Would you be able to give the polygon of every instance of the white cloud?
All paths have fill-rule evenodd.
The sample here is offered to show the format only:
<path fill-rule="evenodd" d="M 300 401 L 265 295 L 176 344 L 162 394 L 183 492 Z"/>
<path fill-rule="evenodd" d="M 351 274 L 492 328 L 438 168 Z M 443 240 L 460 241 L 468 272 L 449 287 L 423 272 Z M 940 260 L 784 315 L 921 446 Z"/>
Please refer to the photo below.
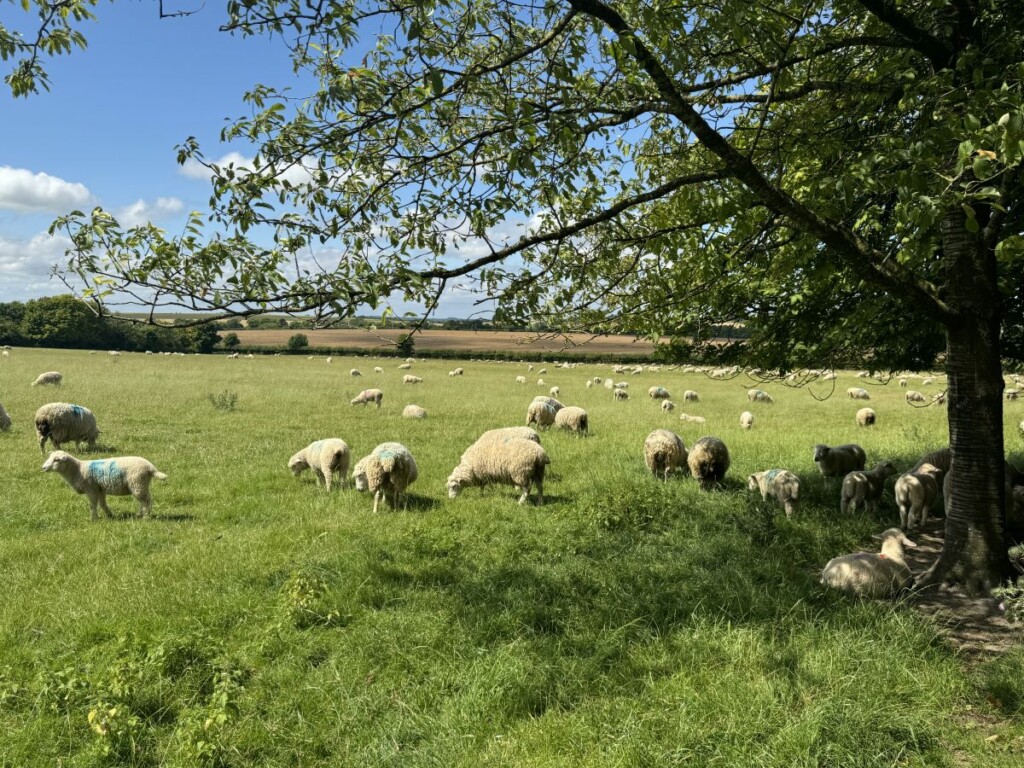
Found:
<path fill-rule="evenodd" d="M 315 161 L 310 161 L 301 165 L 291 165 L 279 174 L 280 178 L 290 181 L 293 185 L 306 184 L 312 182 L 312 174 L 316 166 Z M 248 157 L 237 152 L 230 152 L 218 159 L 212 161 L 212 164 L 223 168 L 232 165 L 237 169 L 253 170 L 255 157 Z M 193 159 L 189 159 L 181 166 L 179 173 L 189 178 L 204 180 L 209 180 L 212 176 L 211 172 L 203 165 Z M 344 178 L 346 174 L 336 173 L 335 178 Z"/>
<path fill-rule="evenodd" d="M 153 204 L 140 199 L 129 205 L 114 211 L 114 216 L 122 227 L 132 227 L 179 213 L 185 208 L 182 201 L 175 197 L 159 197 Z"/>
<path fill-rule="evenodd" d="M 82 208 L 90 204 L 93 198 L 87 187 L 82 184 L 74 183 L 43 173 L 34 173 L 29 170 L 0 165 L 0 209 L 8 209 L 20 212 L 44 212 L 65 213 L 75 208 Z"/>
<path fill-rule="evenodd" d="M 67 292 L 62 283 L 48 279 L 53 265 L 65 262 L 65 252 L 72 244 L 67 237 L 39 233 L 29 240 L 11 240 L 0 237 L 0 301 L 25 300 L 48 294 Z"/>

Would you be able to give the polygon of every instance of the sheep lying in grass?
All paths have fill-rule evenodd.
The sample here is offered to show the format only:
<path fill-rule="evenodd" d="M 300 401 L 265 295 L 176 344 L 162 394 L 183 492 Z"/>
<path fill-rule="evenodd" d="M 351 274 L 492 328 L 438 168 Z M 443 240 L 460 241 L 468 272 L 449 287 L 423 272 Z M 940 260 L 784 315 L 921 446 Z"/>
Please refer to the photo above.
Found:
<path fill-rule="evenodd" d="M 149 488 L 152 478 L 167 479 L 166 475 L 156 469 L 154 465 L 144 458 L 131 456 L 83 462 L 60 449 L 51 453 L 42 467 L 43 472 L 56 471 L 77 494 L 86 494 L 91 510 L 91 520 L 98 520 L 97 505 L 101 508 L 107 517 L 113 517 L 105 499 L 107 495 L 130 495 L 140 502 L 140 515 L 144 517 L 151 511 L 152 503 Z"/>
<path fill-rule="evenodd" d="M 324 482 L 327 492 L 331 490 L 333 476 L 336 471 L 340 476 L 340 481 L 343 486 L 349 468 L 350 460 L 350 448 L 344 440 L 337 438 L 328 438 L 313 442 L 292 456 L 288 463 L 288 467 L 296 477 L 307 469 L 311 469 L 318 484 Z"/>
<path fill-rule="evenodd" d="M 64 442 L 86 443 L 90 451 L 94 448 L 100 433 L 93 412 L 87 408 L 69 403 L 49 403 L 40 407 L 35 414 L 35 428 L 41 452 L 45 455 L 45 442 L 50 440 L 54 448 L 59 450 Z"/>
<path fill-rule="evenodd" d="M 870 395 L 867 390 L 860 388 L 852 387 L 847 389 L 847 394 L 850 399 L 871 400 Z"/>
<path fill-rule="evenodd" d="M 706 418 L 702 416 L 690 415 L 685 413 L 681 413 L 679 417 L 680 421 L 687 423 L 702 424 L 706 423 Z"/>
<path fill-rule="evenodd" d="M 358 461 L 353 470 L 353 479 L 357 490 L 361 492 L 369 491 L 374 494 L 373 514 L 377 514 L 380 498 L 384 498 L 390 508 L 395 509 L 400 501 L 407 504 L 406 489 L 418 478 L 418 468 L 412 454 L 404 445 L 394 442 L 387 442 L 379 445 L 368 455 Z"/>
<path fill-rule="evenodd" d="M 752 389 L 747 392 L 748 401 L 753 402 L 759 402 L 771 404 L 774 400 L 770 394 L 763 390 L 759 389 Z"/>
<path fill-rule="evenodd" d="M 580 434 L 586 435 L 588 431 L 589 422 L 587 410 L 574 406 L 568 406 L 558 410 L 555 415 L 554 424 L 559 428 Z"/>
<path fill-rule="evenodd" d="M 875 424 L 877 420 L 877 414 L 872 408 L 862 408 L 856 412 L 855 420 L 858 425 L 862 427 L 871 426 Z"/>
<path fill-rule="evenodd" d="M 894 492 L 900 515 L 901 527 L 907 531 L 926 525 L 929 509 L 935 504 L 943 483 L 943 475 L 941 469 L 929 464 L 924 464 L 917 470 L 901 475 L 896 482 Z"/>
<path fill-rule="evenodd" d="M 663 429 L 658 429 L 651 432 L 644 441 L 644 459 L 647 467 L 655 477 L 659 477 L 666 482 L 669 474 L 680 468 L 686 469 L 688 453 L 681 438 L 673 432 Z"/>
<path fill-rule="evenodd" d="M 895 472 L 895 467 L 891 461 L 883 461 L 876 464 L 872 470 L 850 472 L 844 477 L 841 493 L 841 513 L 854 513 L 858 506 L 862 506 L 872 514 L 876 513 L 878 504 L 884 489 L 885 480 Z"/>
<path fill-rule="evenodd" d="M 817 444 L 814 449 L 814 461 L 823 477 L 842 477 L 852 471 L 864 470 L 866 455 L 863 448 L 855 444 L 848 444 L 832 447 L 822 444 Z"/>
<path fill-rule="evenodd" d="M 368 389 L 362 391 L 354 398 L 350 401 L 350 405 L 362 404 L 365 405 L 373 401 L 378 409 L 381 407 L 383 396 L 382 390 L 378 389 Z"/>
<path fill-rule="evenodd" d="M 822 571 L 821 583 L 826 586 L 846 592 L 854 596 L 873 598 L 888 598 L 913 586 L 913 576 L 904 559 L 903 547 L 917 547 L 915 543 L 908 539 L 902 531 L 896 528 L 890 528 L 881 535 L 881 548 L 879 553 L 859 552 L 832 558 Z"/>
<path fill-rule="evenodd" d="M 537 506 L 543 505 L 543 483 L 546 466 L 550 464 L 550 459 L 538 442 L 498 430 L 492 430 L 483 435 L 463 453 L 458 464 L 447 479 L 449 498 L 455 499 L 464 487 L 483 487 L 494 483 L 513 485 L 522 492 L 518 503 L 523 504 L 528 500 L 533 484 L 537 489 Z"/>
<path fill-rule="evenodd" d="M 724 442 L 716 437 L 706 436 L 699 439 L 691 449 L 687 460 L 691 474 L 697 480 L 703 490 L 709 490 L 721 483 L 730 465 L 730 458 L 728 450 Z"/>
<path fill-rule="evenodd" d="M 31 386 L 54 385 L 60 385 L 62 382 L 62 373 L 55 371 L 49 371 L 41 374 L 36 378 Z"/>
<path fill-rule="evenodd" d="M 427 415 L 427 411 L 420 406 L 413 404 L 408 404 L 403 410 L 402 415 L 404 418 L 417 419 L 424 419 Z"/>
<path fill-rule="evenodd" d="M 0 432 L 8 431 L 12 425 L 12 421 L 9 415 L 4 408 L 2 404 L 0 404 Z"/>
<path fill-rule="evenodd" d="M 763 501 L 767 501 L 771 495 L 783 505 L 787 517 L 792 517 L 799 494 L 799 476 L 785 469 L 772 469 L 754 473 L 748 477 L 748 491 L 760 491 Z"/>

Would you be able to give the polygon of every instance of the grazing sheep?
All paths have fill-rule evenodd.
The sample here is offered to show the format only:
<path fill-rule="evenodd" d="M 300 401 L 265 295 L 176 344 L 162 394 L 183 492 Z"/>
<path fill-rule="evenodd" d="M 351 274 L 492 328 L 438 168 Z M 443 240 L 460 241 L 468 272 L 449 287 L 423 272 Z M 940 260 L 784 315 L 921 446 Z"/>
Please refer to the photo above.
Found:
<path fill-rule="evenodd" d="M 351 369 L 350 372 L 350 376 L 353 377 L 358 377 L 362 376 L 361 372 L 357 369 Z"/>
<path fill-rule="evenodd" d="M 629 383 L 624 381 L 620 382 L 614 384 L 615 388 L 626 390 L 629 388 Z"/>
<path fill-rule="evenodd" d="M 706 436 L 701 438 L 694 444 L 689 453 L 688 460 L 689 469 L 694 478 L 698 480 L 700 487 L 704 490 L 708 490 L 721 483 L 730 465 L 730 457 L 726 444 L 717 437 Z"/>
<path fill-rule="evenodd" d="M 588 389 L 592 388 L 594 386 L 594 382 L 588 379 L 585 383 L 585 387 Z"/>
<path fill-rule="evenodd" d="M 750 429 L 753 427 L 755 419 L 754 414 L 748 411 L 744 411 L 740 417 L 740 424 L 743 429 Z"/>
<path fill-rule="evenodd" d="M 547 369 L 546 367 L 542 367 L 538 372 L 538 374 L 543 375 L 547 373 Z"/>
<path fill-rule="evenodd" d="M 774 403 L 774 400 L 770 394 L 763 390 L 759 389 L 752 389 L 747 392 L 748 401 L 753 402 Z"/>
<path fill-rule="evenodd" d="M 841 513 L 854 513 L 859 505 L 874 515 L 877 511 L 878 503 L 882 496 L 886 479 L 895 472 L 895 467 L 892 462 L 887 460 L 878 463 L 870 470 L 849 472 L 844 478 L 841 491 Z"/>
<path fill-rule="evenodd" d="M 84 462 L 61 450 L 56 450 L 51 453 L 42 467 L 43 472 L 56 471 L 77 494 L 86 494 L 91 510 L 91 520 L 98 520 L 97 505 L 109 517 L 113 516 L 106 502 L 106 495 L 130 495 L 139 501 L 141 516 L 145 518 L 152 506 L 149 487 L 153 478 L 166 479 L 167 475 L 157 470 L 155 466 L 144 458 L 132 456 L 89 461 Z"/>
<path fill-rule="evenodd" d="M 90 450 L 94 449 L 99 433 L 93 412 L 87 408 L 69 403 L 49 403 L 40 407 L 35 414 L 35 427 L 41 452 L 45 455 L 45 443 L 49 439 L 55 449 L 59 450 L 62 443 L 74 441 L 76 445 L 85 441 Z"/>
<path fill-rule="evenodd" d="M 1012 388 L 1007 388 L 1004 393 L 1005 399 L 1008 401 L 1016 401 L 1019 397 L 1019 390 Z"/>
<path fill-rule="evenodd" d="M 596 376 L 592 378 L 592 382 L 597 385 L 602 385 L 603 381 L 602 377 Z"/>
<path fill-rule="evenodd" d="M 397 366 L 399 370 L 408 370 L 412 368 L 411 363 L 406 362 L 401 364 Z"/>
<path fill-rule="evenodd" d="M 760 491 L 763 501 L 767 501 L 771 495 L 783 505 L 787 517 L 792 517 L 799 494 L 799 476 L 785 469 L 772 469 L 752 474 L 748 477 L 748 491 Z"/>
<path fill-rule="evenodd" d="M 562 403 L 553 397 L 539 395 L 534 398 L 532 402 L 539 402 L 548 404 L 557 411 L 565 407 Z"/>
<path fill-rule="evenodd" d="M 580 434 L 588 434 L 588 415 L 586 410 L 575 406 L 570 406 L 559 409 L 555 414 L 554 423 L 557 427 Z"/>
<path fill-rule="evenodd" d="M 343 486 L 349 468 L 350 460 L 350 448 L 344 440 L 337 438 L 329 438 L 313 442 L 293 455 L 288 462 L 288 467 L 296 477 L 307 469 L 311 469 L 318 484 L 324 482 L 327 492 L 331 490 L 333 474 L 337 472 L 340 476 L 340 481 Z"/>
<path fill-rule="evenodd" d="M 331 357 L 327 357 L 325 361 L 328 364 L 332 364 L 333 360 L 333 358 Z"/>
<path fill-rule="evenodd" d="M 680 413 L 679 420 L 687 423 L 702 424 L 706 423 L 706 418 L 701 416 L 689 415 L 685 413 Z"/>
<path fill-rule="evenodd" d="M 921 403 L 928 401 L 924 394 L 918 391 L 914 390 L 908 390 L 905 395 L 906 403 L 923 402 Z"/>
<path fill-rule="evenodd" d="M 862 471 L 865 465 L 866 455 L 863 448 L 855 444 L 848 444 L 832 447 L 823 444 L 819 444 L 814 447 L 814 460 L 823 477 L 842 477 L 853 471 Z"/>
<path fill-rule="evenodd" d="M 408 404 L 403 410 L 402 414 L 403 418 L 420 419 L 426 418 L 427 414 L 426 410 L 419 406 L 414 404 Z"/>
<path fill-rule="evenodd" d="M 395 509 L 401 500 L 407 504 L 406 489 L 418 478 L 418 468 L 412 454 L 404 445 L 394 442 L 387 442 L 379 445 L 368 455 L 358 461 L 353 470 L 353 477 L 357 491 L 364 492 L 368 490 L 374 494 L 373 514 L 377 514 L 380 498 L 384 498 L 390 508 Z"/>
<path fill-rule="evenodd" d="M 675 409 L 675 404 L 670 400 L 663 400 L 661 404 L 661 409 L 666 413 L 670 412 Z"/>
<path fill-rule="evenodd" d="M 933 384 L 935 378 L 931 377 L 925 377 L 922 381 L 922 386 L 927 386 Z"/>
<path fill-rule="evenodd" d="M 546 385 L 544 380 L 545 379 L 541 378 L 537 380 L 537 385 L 540 386 L 544 386 Z"/>
<path fill-rule="evenodd" d="M 613 399 L 618 400 L 624 401 L 629 399 L 629 394 L 623 389 L 617 388 L 613 390 Z"/>
<path fill-rule="evenodd" d="M 663 429 L 658 429 L 651 432 L 646 438 L 644 444 L 644 459 L 647 467 L 655 477 L 660 477 L 663 481 L 667 480 L 669 474 L 679 468 L 686 469 L 688 454 L 682 439 L 676 433 Z"/>
<path fill-rule="evenodd" d="M 462 367 L 458 367 L 448 372 L 450 377 L 461 376 L 464 374 L 464 370 Z"/>
<path fill-rule="evenodd" d="M 540 434 L 531 428 L 523 426 L 497 428 L 486 431 L 478 438 L 478 442 L 482 440 L 489 439 L 519 438 L 530 440 L 540 445 Z"/>
<path fill-rule="evenodd" d="M 881 598 L 891 597 L 912 586 L 913 576 L 904 559 L 903 547 L 917 547 L 902 531 L 893 527 L 881 534 L 882 543 L 879 553 L 859 552 L 832 558 L 822 571 L 821 581 L 823 585 L 843 591 L 858 597 Z"/>
<path fill-rule="evenodd" d="M 526 377 L 521 375 L 515 377 L 515 379 L 516 383 L 525 385 L 526 383 Z"/>
<path fill-rule="evenodd" d="M 529 404 L 526 421 L 526 425 L 535 424 L 541 427 L 549 427 L 554 423 L 556 414 L 561 409 L 557 409 L 548 402 L 540 401 L 535 401 Z"/>
<path fill-rule="evenodd" d="M 61 385 L 62 381 L 62 373 L 55 371 L 51 371 L 40 374 L 31 385 L 33 386 L 50 385 Z"/>
<path fill-rule="evenodd" d="M 350 405 L 362 404 L 365 405 L 373 401 L 378 409 L 382 406 L 383 392 L 379 389 L 368 389 L 362 391 L 354 398 L 350 401 Z"/>
<path fill-rule="evenodd" d="M 554 386 L 550 389 L 549 393 L 552 398 L 557 398 L 560 392 L 560 388 L 558 386 Z"/>
<path fill-rule="evenodd" d="M 1024 420 L 1022 420 L 1018 425 L 1018 430 L 1021 436 L 1024 437 Z"/>
<path fill-rule="evenodd" d="M 683 395 L 684 402 L 699 402 L 699 395 L 696 391 L 690 390 L 686 390 Z"/>
<path fill-rule="evenodd" d="M 665 400 L 669 399 L 671 396 L 668 390 L 659 386 L 653 386 L 648 390 L 648 394 L 651 399 L 658 400 L 658 399 Z"/>
<path fill-rule="evenodd" d="M 382 374 L 385 370 L 383 368 L 379 366 L 375 366 L 374 369 L 374 373 L 378 374 Z"/>
<path fill-rule="evenodd" d="M 877 414 L 872 408 L 863 408 L 857 411 L 855 419 L 857 424 L 862 427 L 875 425 L 877 419 Z"/>
<path fill-rule="evenodd" d="M 908 386 L 908 382 L 907 378 L 903 377 L 902 376 L 899 380 L 899 385 L 901 388 L 905 388 Z"/>
<path fill-rule="evenodd" d="M 943 481 L 942 469 L 929 464 L 925 464 L 915 471 L 903 474 L 897 479 L 894 491 L 900 515 L 901 526 L 904 530 L 909 531 L 926 524 L 929 510 L 937 500 Z"/>
<path fill-rule="evenodd" d="M 0 404 L 0 432 L 8 431 L 12 425 L 12 421 L 9 415 L 4 408 L 2 404 Z"/>
<path fill-rule="evenodd" d="M 852 387 L 847 389 L 847 394 L 850 399 L 870 400 L 870 394 L 863 388 Z"/>
<path fill-rule="evenodd" d="M 421 377 L 409 374 L 403 375 L 403 384 L 415 384 L 422 383 L 423 379 Z"/>
<path fill-rule="evenodd" d="M 462 454 L 459 464 L 454 468 L 447 481 L 449 498 L 455 499 L 464 487 L 482 487 L 493 483 L 511 484 L 522 492 L 518 503 L 524 504 L 529 497 L 532 484 L 537 486 L 537 506 L 543 505 L 543 482 L 546 466 L 551 462 L 543 448 L 535 441 L 515 436 L 496 434 L 500 430 L 494 430 L 483 435 Z"/>
<path fill-rule="evenodd" d="M 932 403 L 940 405 L 945 404 L 946 400 L 946 392 L 944 391 L 936 394 L 932 399 Z"/>

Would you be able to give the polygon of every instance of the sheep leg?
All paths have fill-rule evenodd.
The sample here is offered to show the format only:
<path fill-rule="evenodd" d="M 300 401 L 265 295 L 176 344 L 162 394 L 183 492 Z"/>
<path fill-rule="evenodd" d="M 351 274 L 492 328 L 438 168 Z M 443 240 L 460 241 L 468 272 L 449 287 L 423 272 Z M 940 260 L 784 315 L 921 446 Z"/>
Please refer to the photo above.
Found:
<path fill-rule="evenodd" d="M 331 492 L 333 473 L 332 468 L 328 467 L 320 473 L 324 479 L 327 492 Z"/>
<path fill-rule="evenodd" d="M 101 508 L 108 519 L 112 519 L 114 517 L 112 512 L 109 507 L 106 501 L 105 494 L 101 491 L 98 495 L 98 501 Z"/>
<path fill-rule="evenodd" d="M 90 520 L 94 521 L 98 520 L 97 507 L 97 498 L 89 494 L 88 499 L 90 506 Z"/>
<path fill-rule="evenodd" d="M 148 516 L 152 506 L 152 499 L 147 489 L 146 491 L 137 497 L 140 503 L 140 517 L 145 518 Z"/>
<path fill-rule="evenodd" d="M 792 518 L 794 510 L 793 504 L 791 500 L 787 500 L 783 503 L 787 518 Z"/>
<path fill-rule="evenodd" d="M 324 478 L 323 472 L 319 468 L 315 467 L 311 467 L 316 483 L 318 487 L 323 482 Z"/>
<path fill-rule="evenodd" d="M 518 501 L 519 505 L 525 504 L 528 498 L 531 485 L 528 480 L 523 486 L 519 486 L 520 492 L 521 490 L 521 495 Z"/>
<path fill-rule="evenodd" d="M 377 490 L 374 495 L 374 500 L 373 511 L 372 509 L 373 514 L 378 514 L 378 508 L 379 502 L 381 495 L 381 490 Z"/>
<path fill-rule="evenodd" d="M 928 519 L 929 505 L 924 505 L 921 511 L 920 516 L 920 520 L 919 527 L 923 528 Z"/>

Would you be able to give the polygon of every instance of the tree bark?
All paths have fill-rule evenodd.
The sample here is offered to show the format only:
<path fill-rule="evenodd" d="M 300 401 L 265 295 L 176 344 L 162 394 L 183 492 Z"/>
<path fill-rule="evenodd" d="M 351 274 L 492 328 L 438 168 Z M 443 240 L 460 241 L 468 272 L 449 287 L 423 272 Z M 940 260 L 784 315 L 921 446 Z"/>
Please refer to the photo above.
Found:
<path fill-rule="evenodd" d="M 1008 579 L 1011 572 L 1005 536 L 1005 491 L 1002 394 L 1004 387 L 1000 355 L 1000 316 L 995 253 L 984 245 L 981 236 L 968 231 L 964 212 L 958 208 L 948 212 L 942 223 L 942 242 L 948 289 L 947 301 L 957 318 L 946 325 L 948 390 L 947 395 L 950 444 L 952 456 L 950 497 L 947 501 L 944 549 L 938 561 L 918 579 L 918 587 L 941 583 L 958 585 L 971 594 L 984 594 Z"/>

